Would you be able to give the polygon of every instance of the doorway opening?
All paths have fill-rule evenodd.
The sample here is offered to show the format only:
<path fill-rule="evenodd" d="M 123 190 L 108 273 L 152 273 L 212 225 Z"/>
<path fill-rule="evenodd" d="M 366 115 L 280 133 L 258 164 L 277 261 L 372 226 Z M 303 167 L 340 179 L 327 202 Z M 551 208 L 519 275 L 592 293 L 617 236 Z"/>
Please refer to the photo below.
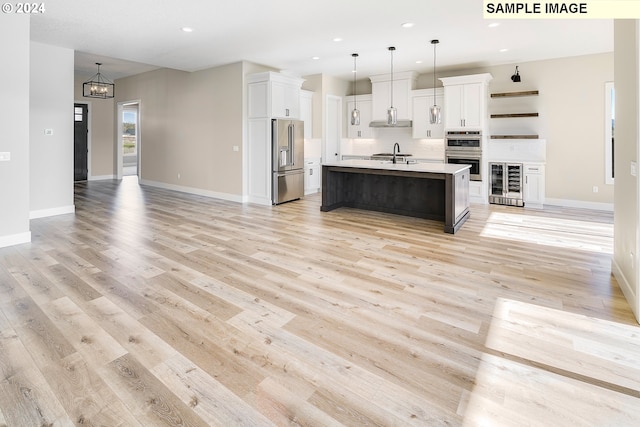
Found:
<path fill-rule="evenodd" d="M 74 181 L 86 181 L 88 177 L 88 105 L 83 103 L 74 103 Z"/>
<path fill-rule="evenodd" d="M 138 104 L 128 104 L 123 106 L 122 120 L 123 124 L 121 131 L 122 131 L 123 175 L 124 176 L 138 175 L 138 149 L 139 145 L 138 136 Z"/>

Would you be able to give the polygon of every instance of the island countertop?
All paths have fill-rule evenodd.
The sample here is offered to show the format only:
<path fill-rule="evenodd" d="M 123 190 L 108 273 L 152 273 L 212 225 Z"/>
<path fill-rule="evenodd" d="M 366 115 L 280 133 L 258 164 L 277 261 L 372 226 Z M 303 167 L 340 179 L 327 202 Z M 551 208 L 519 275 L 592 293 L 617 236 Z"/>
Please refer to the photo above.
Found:
<path fill-rule="evenodd" d="M 404 162 L 394 164 L 388 161 L 370 160 L 364 160 L 352 159 L 323 164 L 323 166 L 357 168 L 396 171 L 419 172 L 456 175 L 471 167 L 469 165 L 465 165 L 441 163 L 408 163 Z"/>

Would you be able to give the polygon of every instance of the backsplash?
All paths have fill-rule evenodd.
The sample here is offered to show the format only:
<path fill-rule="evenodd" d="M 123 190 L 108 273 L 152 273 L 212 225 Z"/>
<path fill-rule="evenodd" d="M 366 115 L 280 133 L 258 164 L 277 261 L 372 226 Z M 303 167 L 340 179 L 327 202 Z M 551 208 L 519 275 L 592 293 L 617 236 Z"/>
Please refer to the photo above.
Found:
<path fill-rule="evenodd" d="M 369 155 L 377 153 L 391 153 L 396 142 L 400 145 L 401 153 L 411 154 L 416 158 L 439 159 L 444 159 L 444 139 L 416 139 L 412 138 L 412 128 L 378 128 L 374 130 L 375 139 L 354 139 L 342 138 L 341 155 Z"/>

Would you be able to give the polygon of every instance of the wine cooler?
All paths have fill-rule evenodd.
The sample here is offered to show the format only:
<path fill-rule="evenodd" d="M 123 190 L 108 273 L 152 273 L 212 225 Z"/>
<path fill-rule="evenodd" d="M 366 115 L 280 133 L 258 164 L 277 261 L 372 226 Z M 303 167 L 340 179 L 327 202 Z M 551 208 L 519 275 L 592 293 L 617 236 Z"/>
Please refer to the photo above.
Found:
<path fill-rule="evenodd" d="M 489 165 L 489 203 L 524 207 L 523 194 L 523 164 L 519 163 L 501 163 L 491 162 Z"/>

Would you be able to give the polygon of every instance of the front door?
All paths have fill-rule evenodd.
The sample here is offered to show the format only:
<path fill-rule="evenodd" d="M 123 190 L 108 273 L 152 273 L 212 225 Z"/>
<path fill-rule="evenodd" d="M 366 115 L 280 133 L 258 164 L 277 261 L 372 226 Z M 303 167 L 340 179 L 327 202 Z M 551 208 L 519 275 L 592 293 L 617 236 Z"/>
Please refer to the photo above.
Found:
<path fill-rule="evenodd" d="M 87 118 L 88 108 L 87 104 L 80 104 L 76 103 L 74 106 L 74 181 L 83 181 L 87 180 L 88 172 L 88 120 Z"/>

